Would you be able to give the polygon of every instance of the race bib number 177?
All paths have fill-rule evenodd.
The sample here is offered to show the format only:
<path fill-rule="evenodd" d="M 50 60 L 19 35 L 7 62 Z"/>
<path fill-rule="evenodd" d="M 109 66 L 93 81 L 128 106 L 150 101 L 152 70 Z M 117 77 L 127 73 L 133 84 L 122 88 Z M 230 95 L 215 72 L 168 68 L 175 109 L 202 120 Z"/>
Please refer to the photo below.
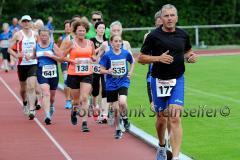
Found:
<path fill-rule="evenodd" d="M 171 92 L 173 88 L 176 84 L 176 79 L 164 80 L 156 79 L 156 83 L 157 97 L 164 97 L 171 96 Z"/>

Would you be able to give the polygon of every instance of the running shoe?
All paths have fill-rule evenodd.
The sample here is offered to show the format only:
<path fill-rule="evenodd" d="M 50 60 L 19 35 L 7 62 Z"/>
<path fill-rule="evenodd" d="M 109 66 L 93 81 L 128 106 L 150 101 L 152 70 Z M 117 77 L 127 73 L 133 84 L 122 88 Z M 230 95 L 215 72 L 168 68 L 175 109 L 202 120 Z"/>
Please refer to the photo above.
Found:
<path fill-rule="evenodd" d="M 35 110 L 30 110 L 29 113 L 29 120 L 33 120 L 35 116 Z"/>
<path fill-rule="evenodd" d="M 24 101 L 23 104 L 22 108 L 24 113 L 24 114 L 28 116 L 29 114 L 29 110 L 27 105 L 27 101 Z"/>
<path fill-rule="evenodd" d="M 41 105 L 39 103 L 38 105 L 38 100 L 36 100 L 35 103 L 35 110 L 40 110 L 41 109 Z"/>
<path fill-rule="evenodd" d="M 66 100 L 66 102 L 64 108 L 67 109 L 71 109 L 72 107 L 72 105 L 71 100 Z"/>
<path fill-rule="evenodd" d="M 114 139 L 121 139 L 122 137 L 122 131 L 120 130 L 116 130 L 115 133 L 114 137 L 116 138 Z"/>
<path fill-rule="evenodd" d="M 87 125 L 87 123 L 88 122 L 84 121 L 82 123 L 82 132 L 89 132 L 90 131 Z"/>
<path fill-rule="evenodd" d="M 167 155 L 167 160 L 172 160 L 173 156 L 171 151 L 169 150 L 168 149 L 166 153 Z M 178 158 L 177 160 L 179 160 Z"/>
<path fill-rule="evenodd" d="M 46 117 L 45 120 L 46 125 L 50 125 L 51 123 L 51 118 L 50 117 Z"/>
<path fill-rule="evenodd" d="M 73 107 L 71 111 L 71 123 L 74 125 L 78 124 L 77 123 L 77 117 L 78 111 L 77 110 L 78 108 L 77 107 Z"/>
<path fill-rule="evenodd" d="M 121 116 L 119 119 L 119 125 L 120 129 L 123 133 L 127 130 L 124 128 L 123 121 L 122 117 Z"/>
<path fill-rule="evenodd" d="M 99 114 L 98 110 L 94 110 L 93 113 L 93 117 L 94 121 L 97 121 L 99 116 Z"/>
<path fill-rule="evenodd" d="M 129 123 L 128 118 L 122 118 L 124 127 L 126 131 L 129 131 L 130 125 L 130 121 Z"/>
<path fill-rule="evenodd" d="M 167 156 L 166 151 L 167 150 L 166 147 L 161 147 L 159 146 L 157 150 L 156 159 L 154 160 L 167 160 Z"/>
<path fill-rule="evenodd" d="M 50 117 L 52 117 L 52 116 L 55 111 L 55 108 L 52 104 L 50 107 Z"/>
<path fill-rule="evenodd" d="M 107 121 L 108 125 L 111 125 L 111 127 L 114 123 L 114 113 L 112 108 L 110 108 L 108 113 L 108 117 Z"/>
<path fill-rule="evenodd" d="M 106 115 L 103 115 L 99 116 L 99 117 L 97 122 L 101 124 L 107 124 L 107 116 Z"/>

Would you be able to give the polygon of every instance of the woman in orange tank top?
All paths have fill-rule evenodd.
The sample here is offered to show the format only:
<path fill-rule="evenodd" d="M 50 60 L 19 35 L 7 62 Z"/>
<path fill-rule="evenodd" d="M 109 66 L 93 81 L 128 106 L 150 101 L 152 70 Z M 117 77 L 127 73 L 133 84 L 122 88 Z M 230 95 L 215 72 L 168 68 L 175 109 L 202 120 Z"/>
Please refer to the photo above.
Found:
<path fill-rule="evenodd" d="M 81 20 L 73 23 L 73 33 L 75 34 L 74 39 L 68 42 L 64 51 L 63 61 L 69 62 L 67 84 L 71 89 L 71 94 L 73 97 L 73 106 L 71 114 L 71 121 L 73 125 L 77 125 L 77 115 L 80 115 L 80 117 L 83 117 L 82 124 L 82 132 L 90 132 L 87 126 L 88 108 L 88 98 L 90 94 L 92 87 L 92 66 L 93 56 L 95 56 L 95 51 L 94 44 L 89 40 L 85 39 L 85 36 L 89 29 L 89 24 L 85 21 Z M 81 108 L 78 107 L 81 103 Z M 68 55 L 69 52 L 69 57 Z"/>

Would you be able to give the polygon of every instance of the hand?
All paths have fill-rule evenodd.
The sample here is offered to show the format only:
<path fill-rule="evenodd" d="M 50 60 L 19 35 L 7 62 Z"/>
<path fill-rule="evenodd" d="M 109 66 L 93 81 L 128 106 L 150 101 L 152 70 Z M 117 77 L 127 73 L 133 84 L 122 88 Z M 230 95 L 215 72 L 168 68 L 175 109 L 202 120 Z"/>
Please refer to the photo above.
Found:
<path fill-rule="evenodd" d="M 25 58 L 27 61 L 31 59 L 31 56 L 29 55 L 25 55 Z"/>
<path fill-rule="evenodd" d="M 17 58 L 21 58 L 25 56 L 24 55 L 23 52 L 19 52 L 16 54 Z"/>
<path fill-rule="evenodd" d="M 91 57 L 92 62 L 96 62 L 96 57 Z"/>
<path fill-rule="evenodd" d="M 109 72 L 106 74 L 112 74 L 113 72 L 113 70 L 111 68 L 107 70 Z"/>
<path fill-rule="evenodd" d="M 43 55 L 47 57 L 52 58 L 52 55 L 47 52 L 44 52 Z"/>
<path fill-rule="evenodd" d="M 127 77 L 130 79 L 132 75 L 131 71 L 130 73 L 129 71 Z"/>
<path fill-rule="evenodd" d="M 165 52 L 161 55 L 157 57 L 157 61 L 163 63 L 167 64 L 171 64 L 173 61 L 173 57 L 170 55 L 168 55 L 169 51 L 168 49 L 166 52 Z"/>
<path fill-rule="evenodd" d="M 190 52 L 186 57 L 188 63 L 195 63 L 197 60 L 197 56 L 194 52 Z"/>

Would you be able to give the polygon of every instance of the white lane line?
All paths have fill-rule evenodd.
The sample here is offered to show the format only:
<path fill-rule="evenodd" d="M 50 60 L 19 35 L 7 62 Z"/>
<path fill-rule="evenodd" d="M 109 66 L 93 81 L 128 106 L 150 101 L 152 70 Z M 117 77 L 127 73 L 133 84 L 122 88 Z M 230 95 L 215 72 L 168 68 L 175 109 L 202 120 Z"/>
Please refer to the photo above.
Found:
<path fill-rule="evenodd" d="M 197 93 L 208 96 L 215 97 L 216 98 L 230 101 L 240 104 L 240 100 L 235 99 L 230 97 L 216 94 L 208 92 L 202 91 L 201 90 L 188 87 L 186 87 L 187 90 Z"/>
<path fill-rule="evenodd" d="M 34 120 L 37 124 L 43 131 L 52 142 L 64 156 L 67 160 L 72 160 L 72 158 L 70 156 L 63 148 L 54 138 L 51 134 L 42 124 L 35 116 Z M 20 104 L 21 106 L 22 104 L 22 103 L 20 99 L 8 85 L 3 79 L 0 75 L 0 80 L 8 90 L 16 99 Z"/>

